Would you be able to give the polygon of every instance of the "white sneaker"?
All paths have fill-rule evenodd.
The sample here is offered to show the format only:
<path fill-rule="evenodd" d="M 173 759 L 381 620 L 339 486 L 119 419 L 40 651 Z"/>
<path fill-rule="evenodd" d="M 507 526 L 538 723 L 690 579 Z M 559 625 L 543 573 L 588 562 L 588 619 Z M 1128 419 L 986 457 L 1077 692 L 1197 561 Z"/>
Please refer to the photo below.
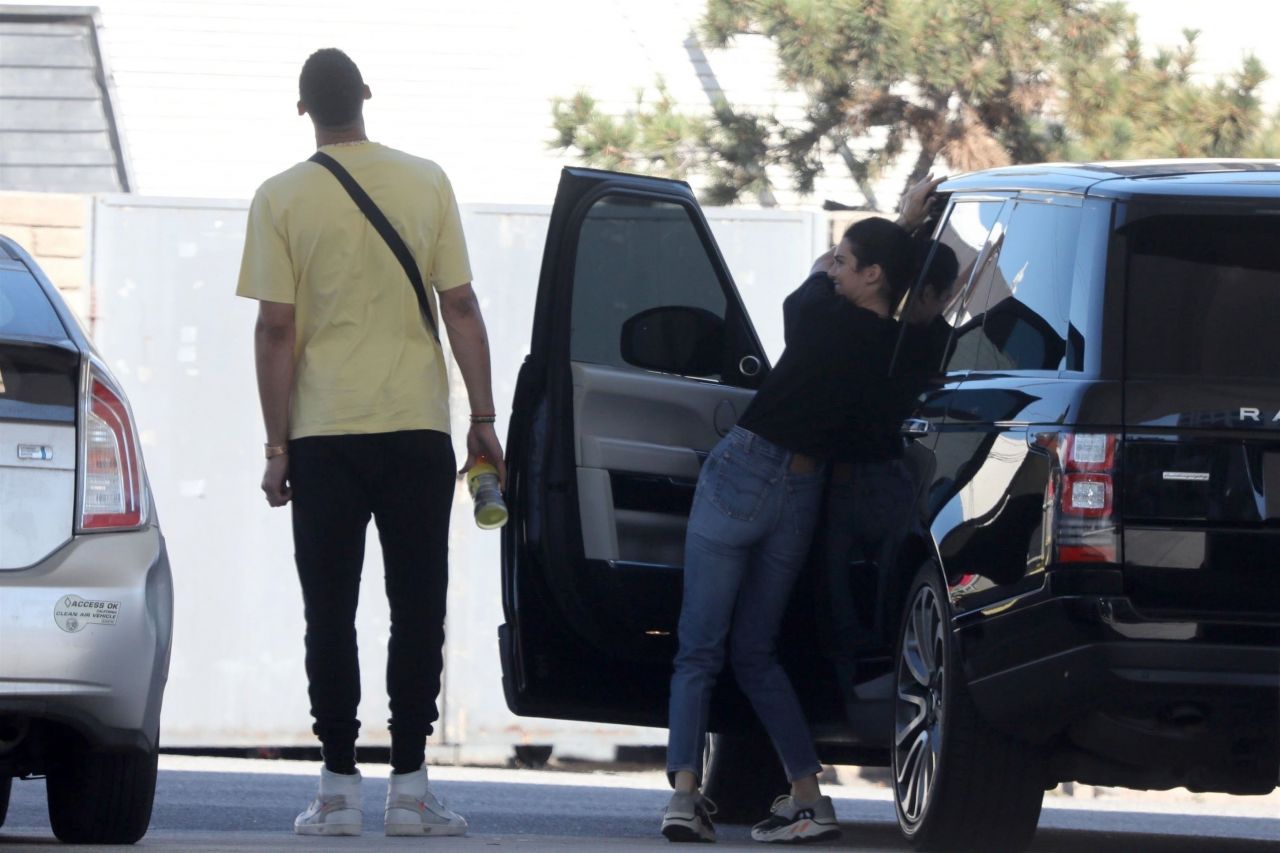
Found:
<path fill-rule="evenodd" d="M 298 815 L 294 823 L 294 833 L 301 835 L 322 835 L 359 836 L 362 830 L 361 777 L 358 771 L 353 775 L 334 773 L 322 767 L 318 793 L 307 809 Z"/>
<path fill-rule="evenodd" d="M 467 821 L 461 816 L 442 805 L 428 789 L 427 769 L 425 765 L 417 771 L 404 774 L 391 773 L 389 780 L 385 816 L 385 835 L 390 836 L 464 836 L 468 829 Z"/>

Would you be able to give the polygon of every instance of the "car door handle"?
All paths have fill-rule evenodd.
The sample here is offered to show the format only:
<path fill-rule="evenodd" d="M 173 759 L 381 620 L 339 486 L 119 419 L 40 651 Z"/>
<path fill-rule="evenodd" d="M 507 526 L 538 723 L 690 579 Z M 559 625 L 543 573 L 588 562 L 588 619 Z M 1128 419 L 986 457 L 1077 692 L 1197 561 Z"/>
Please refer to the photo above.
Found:
<path fill-rule="evenodd" d="M 913 438 L 918 438 L 927 435 L 931 430 L 931 424 L 928 420 L 922 419 L 907 419 L 902 422 L 900 429 L 900 434 L 906 437 Z"/>

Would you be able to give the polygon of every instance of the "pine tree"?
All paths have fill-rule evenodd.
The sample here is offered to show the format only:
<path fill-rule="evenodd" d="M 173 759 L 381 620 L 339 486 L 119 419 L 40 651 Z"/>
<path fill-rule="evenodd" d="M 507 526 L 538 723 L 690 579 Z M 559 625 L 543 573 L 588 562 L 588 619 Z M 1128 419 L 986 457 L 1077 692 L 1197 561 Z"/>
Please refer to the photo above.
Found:
<path fill-rule="evenodd" d="M 699 41 L 708 48 L 727 48 L 743 34 L 764 35 L 775 45 L 781 84 L 803 96 L 804 112 L 798 121 L 736 108 L 720 96 L 706 114 L 682 113 L 660 80 L 654 98 L 638 92 L 636 106 L 621 116 L 605 115 L 585 92 L 553 102 L 557 149 L 573 151 L 589 165 L 701 180 L 705 201 L 723 204 L 754 196 L 763 205 L 773 204 L 774 177 L 784 173 L 798 192 L 808 194 L 832 163 L 840 163 L 870 210 L 883 208 L 873 189 L 877 179 L 909 153 L 913 157 L 904 189 L 936 167 L 964 171 L 1012 163 L 1062 159 L 1265 156 L 1280 153 L 1276 118 L 1263 116 L 1257 92 L 1268 75 L 1254 56 L 1226 79 L 1202 82 L 1194 76 L 1196 32 L 1188 31 L 1183 44 L 1147 54 L 1137 38 L 1135 20 L 1122 3 L 1093 0 L 708 0 L 699 28 Z"/>

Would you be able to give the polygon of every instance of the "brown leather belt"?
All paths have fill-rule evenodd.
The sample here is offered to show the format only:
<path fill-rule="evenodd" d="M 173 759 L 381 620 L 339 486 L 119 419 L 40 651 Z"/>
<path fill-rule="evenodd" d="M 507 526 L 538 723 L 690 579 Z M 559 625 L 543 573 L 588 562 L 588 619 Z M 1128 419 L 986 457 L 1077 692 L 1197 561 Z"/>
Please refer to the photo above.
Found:
<path fill-rule="evenodd" d="M 821 464 L 817 460 L 813 458 L 800 453 L 792 453 L 788 469 L 790 473 L 803 474 L 808 474 L 816 472 Z"/>

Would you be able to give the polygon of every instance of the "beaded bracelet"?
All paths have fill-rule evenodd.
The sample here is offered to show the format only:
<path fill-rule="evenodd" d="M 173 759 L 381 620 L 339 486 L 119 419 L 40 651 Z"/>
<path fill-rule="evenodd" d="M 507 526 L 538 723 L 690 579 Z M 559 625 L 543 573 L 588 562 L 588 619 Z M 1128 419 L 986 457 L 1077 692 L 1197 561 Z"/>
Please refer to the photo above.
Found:
<path fill-rule="evenodd" d="M 470 422 L 473 424 L 492 424 L 496 422 L 496 415 L 492 414 L 486 415 L 476 415 L 474 414 L 470 416 Z"/>

